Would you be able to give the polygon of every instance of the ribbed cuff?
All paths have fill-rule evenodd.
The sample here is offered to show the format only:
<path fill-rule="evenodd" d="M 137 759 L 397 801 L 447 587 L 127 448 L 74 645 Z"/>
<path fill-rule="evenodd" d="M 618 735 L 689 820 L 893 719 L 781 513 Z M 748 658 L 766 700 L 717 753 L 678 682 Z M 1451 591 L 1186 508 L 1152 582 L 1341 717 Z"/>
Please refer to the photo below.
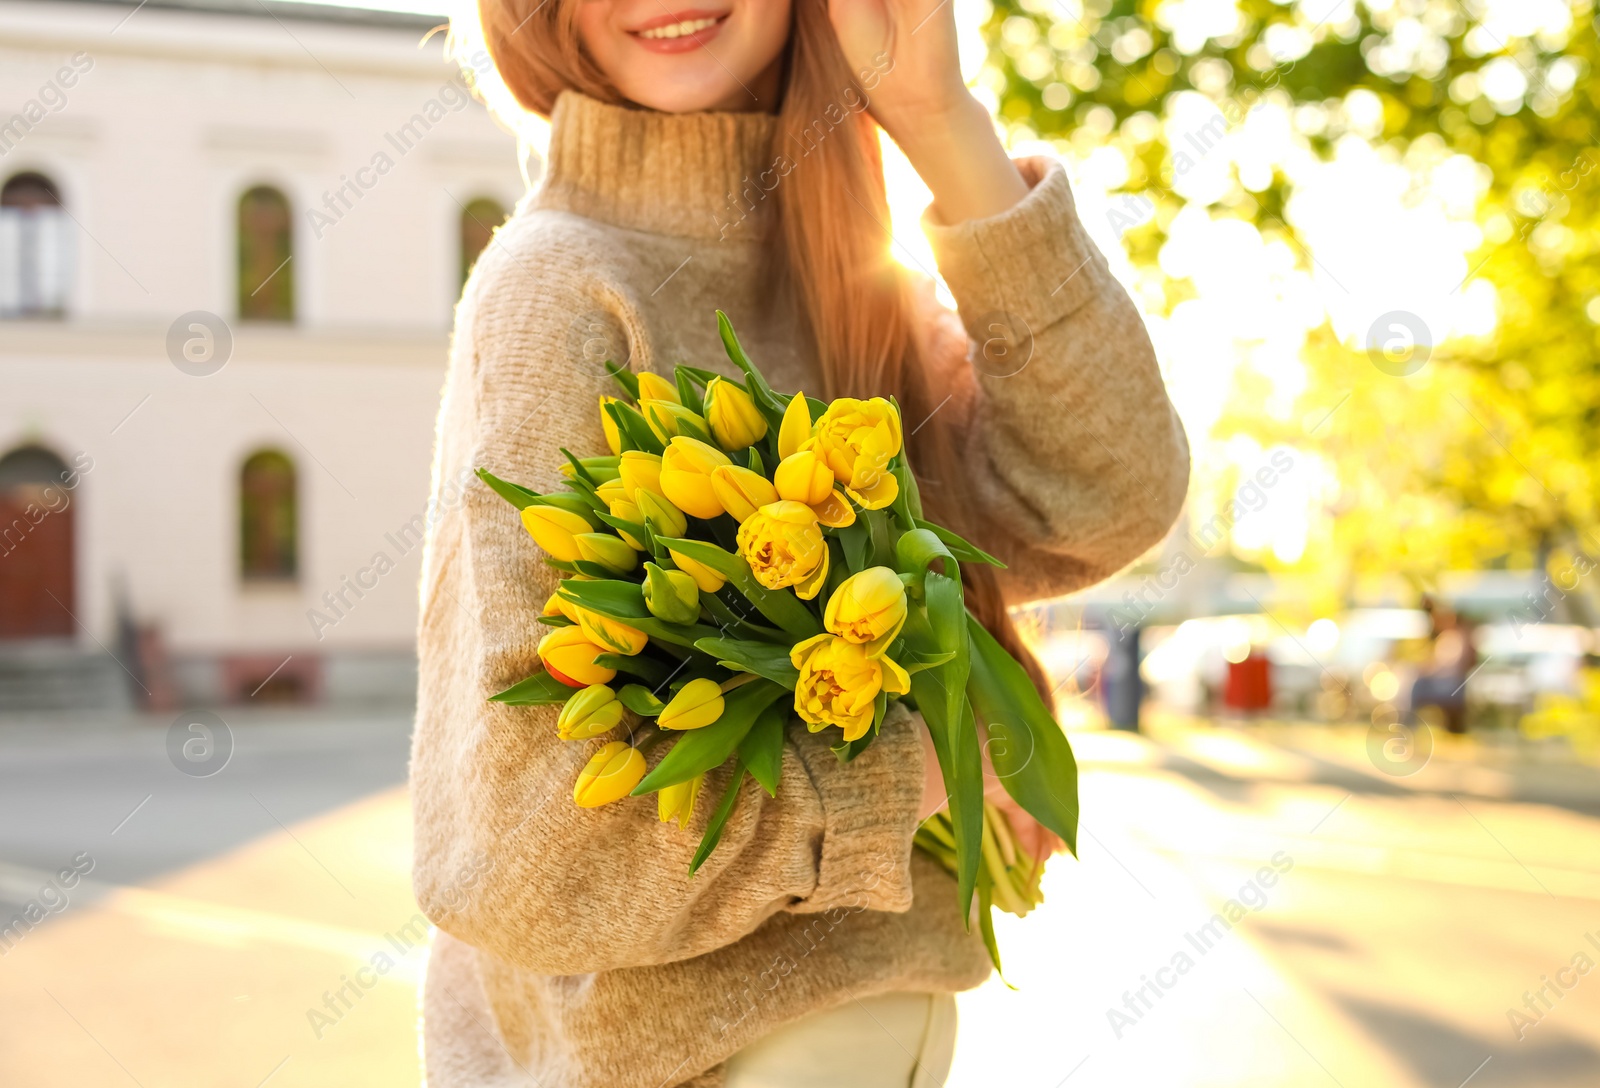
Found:
<path fill-rule="evenodd" d="M 1020 320 L 1036 335 L 1097 295 L 1110 274 L 1103 256 L 1087 235 L 1078 216 L 1066 173 L 1061 164 L 1043 156 L 1014 160 L 1031 190 L 1018 204 L 997 215 L 947 226 L 937 222 L 930 211 L 922 221 L 942 274 L 973 337 L 980 343 L 993 334 L 984 327 L 1001 314 Z"/>
<path fill-rule="evenodd" d="M 909 861 L 922 791 L 923 760 L 917 722 L 901 704 L 893 704 L 875 741 L 851 763 L 841 763 L 830 748 L 840 734 L 831 728 L 813 736 L 801 722 L 792 723 L 790 736 L 819 796 L 824 823 L 819 852 L 818 879 L 814 892 L 793 909 L 817 913 L 839 907 L 864 910 L 904 912 L 913 904 Z"/>

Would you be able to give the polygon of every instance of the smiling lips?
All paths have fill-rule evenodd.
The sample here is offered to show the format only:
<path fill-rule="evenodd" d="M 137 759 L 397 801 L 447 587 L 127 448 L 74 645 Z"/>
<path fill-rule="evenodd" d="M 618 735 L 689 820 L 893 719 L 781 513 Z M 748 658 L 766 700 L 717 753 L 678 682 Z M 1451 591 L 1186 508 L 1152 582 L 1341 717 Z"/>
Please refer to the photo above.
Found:
<path fill-rule="evenodd" d="M 681 53 L 697 49 L 715 37 L 727 17 L 727 13 L 690 11 L 669 14 L 653 20 L 640 29 L 630 31 L 631 36 L 645 49 L 659 53 Z"/>

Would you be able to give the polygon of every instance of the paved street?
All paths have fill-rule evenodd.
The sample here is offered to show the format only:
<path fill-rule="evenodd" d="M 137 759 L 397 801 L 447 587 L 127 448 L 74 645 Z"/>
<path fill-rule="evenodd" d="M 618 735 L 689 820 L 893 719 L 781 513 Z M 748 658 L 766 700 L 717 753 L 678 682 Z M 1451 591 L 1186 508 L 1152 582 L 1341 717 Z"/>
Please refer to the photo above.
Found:
<path fill-rule="evenodd" d="M 1082 861 L 1057 861 L 1046 877 L 1047 904 L 1026 920 L 1001 919 L 1000 939 L 1014 993 L 997 981 L 964 997 L 954 1088 L 1126 1086 L 1571 1086 L 1600 1084 L 1600 969 L 1582 975 L 1572 965 L 1600 964 L 1600 773 L 1469 745 L 1442 749 L 1419 775 L 1397 780 L 1372 769 L 1360 733 L 1284 727 L 1171 728 L 1151 738 L 1092 732 L 1073 737 L 1085 769 Z M 45 1088 L 110 1085 L 227 1086 L 415 1085 L 419 924 L 408 886 L 409 818 L 403 784 L 408 716 L 228 715 L 234 750 L 220 773 L 191 778 L 167 752 L 167 722 L 0 723 L 0 891 L 6 918 L 31 898 L 55 909 L 0 959 L 0 1084 Z M 330 1025 L 308 1015 L 380 949 L 397 964 Z M 64 897 L 48 885 L 74 863 L 94 866 Z"/>

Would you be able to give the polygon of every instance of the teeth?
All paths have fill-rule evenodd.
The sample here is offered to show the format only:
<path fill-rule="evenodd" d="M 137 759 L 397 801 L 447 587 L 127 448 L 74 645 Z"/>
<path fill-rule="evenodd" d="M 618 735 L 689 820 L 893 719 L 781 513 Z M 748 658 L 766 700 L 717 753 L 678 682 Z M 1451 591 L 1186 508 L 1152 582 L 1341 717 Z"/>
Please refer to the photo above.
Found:
<path fill-rule="evenodd" d="M 688 20 L 674 24 L 643 31 L 639 33 L 640 38 L 655 39 L 670 39 L 695 33 L 713 26 L 719 21 L 715 17 L 706 19 Z"/>

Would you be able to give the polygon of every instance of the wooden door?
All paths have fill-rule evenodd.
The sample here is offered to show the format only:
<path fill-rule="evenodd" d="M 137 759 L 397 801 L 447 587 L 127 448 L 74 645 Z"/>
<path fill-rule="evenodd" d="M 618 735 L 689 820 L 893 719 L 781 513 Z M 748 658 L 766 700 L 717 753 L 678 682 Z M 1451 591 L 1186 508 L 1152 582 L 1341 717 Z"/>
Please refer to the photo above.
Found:
<path fill-rule="evenodd" d="M 74 541 L 75 502 L 62 503 L 70 494 L 58 487 L 46 488 L 24 483 L 0 493 L 0 639 L 72 636 L 75 630 Z M 46 500 L 51 500 L 60 509 L 50 510 Z"/>

